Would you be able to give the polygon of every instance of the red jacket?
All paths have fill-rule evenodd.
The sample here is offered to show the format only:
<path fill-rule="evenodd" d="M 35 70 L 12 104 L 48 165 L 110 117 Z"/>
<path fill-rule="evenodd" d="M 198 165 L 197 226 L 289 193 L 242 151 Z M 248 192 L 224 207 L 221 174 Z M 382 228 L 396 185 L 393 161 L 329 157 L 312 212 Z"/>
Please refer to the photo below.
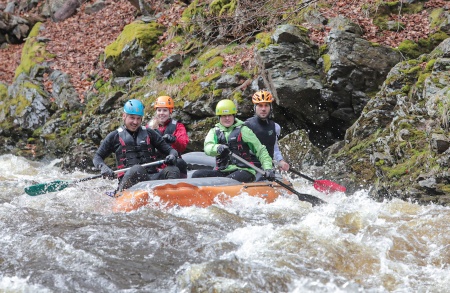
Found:
<path fill-rule="evenodd" d="M 182 123 L 177 121 L 176 126 L 176 128 L 173 134 L 177 139 L 171 146 L 181 155 L 186 149 L 187 145 L 189 142 L 189 138 L 186 131 L 185 127 Z M 159 125 L 158 129 L 163 136 L 166 129 L 168 124 L 172 122 L 172 119 L 168 119 L 164 125 Z"/>

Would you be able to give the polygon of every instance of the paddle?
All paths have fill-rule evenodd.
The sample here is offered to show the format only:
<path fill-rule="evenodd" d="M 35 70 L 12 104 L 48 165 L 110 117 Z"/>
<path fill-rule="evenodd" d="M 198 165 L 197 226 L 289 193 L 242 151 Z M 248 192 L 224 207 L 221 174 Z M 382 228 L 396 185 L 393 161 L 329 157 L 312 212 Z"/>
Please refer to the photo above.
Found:
<path fill-rule="evenodd" d="M 310 181 L 314 183 L 314 185 L 313 185 L 315 189 L 321 192 L 327 193 L 338 192 L 346 192 L 346 187 L 345 187 L 334 182 L 329 180 L 316 180 L 305 175 L 289 167 L 289 171 Z"/>
<path fill-rule="evenodd" d="M 312 195 L 299 193 L 295 189 L 281 181 L 277 179 L 273 180 L 281 186 L 293 193 L 299 198 L 299 200 L 308 202 L 315 206 L 326 202 L 319 198 Z M 265 171 L 255 166 L 249 162 L 237 155 L 231 152 L 231 156 L 236 159 L 253 169 L 257 172 L 262 175 L 265 175 Z"/>
<path fill-rule="evenodd" d="M 65 181 L 57 180 L 52 182 L 39 184 L 28 187 L 25 188 L 25 191 L 28 195 L 33 196 L 62 190 L 71 185 L 81 182 L 99 178 L 103 175 L 96 175 L 89 177 L 75 180 L 71 181 Z M 140 165 L 143 167 L 154 166 L 162 165 L 165 161 L 163 160 L 153 162 Z M 114 171 L 115 174 L 119 173 L 124 172 L 131 168 L 125 168 Z"/>

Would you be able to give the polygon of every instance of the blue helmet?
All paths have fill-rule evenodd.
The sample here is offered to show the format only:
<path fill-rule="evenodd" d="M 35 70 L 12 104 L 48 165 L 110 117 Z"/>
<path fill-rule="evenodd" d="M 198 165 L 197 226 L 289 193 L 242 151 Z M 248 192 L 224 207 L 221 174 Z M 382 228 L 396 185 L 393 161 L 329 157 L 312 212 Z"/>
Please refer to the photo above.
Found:
<path fill-rule="evenodd" d="M 127 101 L 124 106 L 124 112 L 128 114 L 133 115 L 144 116 L 144 106 L 141 101 L 140 101 L 136 99 L 132 99 L 128 101 Z"/>

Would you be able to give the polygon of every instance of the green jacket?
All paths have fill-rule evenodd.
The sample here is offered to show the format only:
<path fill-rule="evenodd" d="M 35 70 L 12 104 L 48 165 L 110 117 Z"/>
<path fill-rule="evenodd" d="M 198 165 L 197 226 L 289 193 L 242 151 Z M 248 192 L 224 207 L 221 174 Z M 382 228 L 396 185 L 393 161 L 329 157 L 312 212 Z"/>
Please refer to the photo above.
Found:
<path fill-rule="evenodd" d="M 214 125 L 224 132 L 225 137 L 227 141 L 230 134 L 236 127 L 241 126 L 242 141 L 248 145 L 252 153 L 255 154 L 261 163 L 263 170 L 273 169 L 272 160 L 266 148 L 259 140 L 251 129 L 244 125 L 244 122 L 236 118 L 235 119 L 235 123 L 231 126 L 227 128 L 222 125 L 223 124 L 218 123 Z M 218 156 L 217 149 L 220 144 L 218 144 L 218 137 L 217 139 L 215 128 L 209 129 L 209 131 L 205 139 L 204 144 L 204 151 L 206 155 L 213 156 Z M 235 165 L 231 164 L 227 168 L 220 171 L 227 172 L 233 171 L 239 169 L 250 171 L 253 175 L 257 174 L 255 170 L 251 168 L 241 168 Z"/>

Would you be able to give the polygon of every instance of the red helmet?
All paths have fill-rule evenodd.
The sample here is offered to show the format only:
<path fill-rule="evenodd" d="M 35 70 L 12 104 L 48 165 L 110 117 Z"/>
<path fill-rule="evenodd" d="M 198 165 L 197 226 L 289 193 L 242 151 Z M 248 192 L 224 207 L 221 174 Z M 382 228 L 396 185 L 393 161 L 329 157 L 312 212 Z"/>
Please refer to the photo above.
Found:
<path fill-rule="evenodd" d="M 254 104 L 265 103 L 272 103 L 273 101 L 273 97 L 271 93 L 265 90 L 260 90 L 262 91 L 257 91 L 252 97 L 252 101 Z"/>
<path fill-rule="evenodd" d="M 174 112 L 173 111 L 174 105 L 173 99 L 171 97 L 167 96 L 161 96 L 156 99 L 154 107 L 155 109 L 160 108 L 168 108 L 170 113 Z"/>

